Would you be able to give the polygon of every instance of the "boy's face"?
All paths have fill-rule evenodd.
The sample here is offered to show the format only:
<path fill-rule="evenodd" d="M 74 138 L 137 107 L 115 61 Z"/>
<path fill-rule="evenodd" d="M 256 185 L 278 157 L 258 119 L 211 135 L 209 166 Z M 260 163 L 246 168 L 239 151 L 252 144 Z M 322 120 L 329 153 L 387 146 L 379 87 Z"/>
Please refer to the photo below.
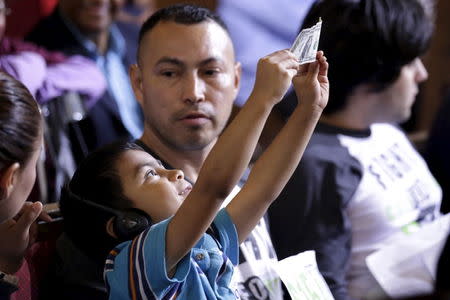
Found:
<path fill-rule="evenodd" d="M 379 115 L 384 120 L 377 120 L 384 122 L 402 122 L 407 120 L 410 118 L 412 105 L 414 104 L 417 94 L 419 90 L 418 85 L 428 78 L 428 74 L 420 58 L 417 58 L 410 63 L 402 67 L 400 74 L 396 81 L 390 86 L 381 92 L 379 99 L 381 101 L 379 106 L 380 110 Z"/>
<path fill-rule="evenodd" d="M 179 170 L 168 170 L 163 167 L 159 161 L 154 159 L 151 155 L 146 152 L 137 150 L 130 150 L 123 153 L 117 163 L 116 167 L 121 180 L 122 186 L 125 196 L 130 199 L 135 207 L 144 211 L 156 222 L 162 221 L 175 214 L 181 204 L 192 189 L 191 184 L 184 180 L 183 172 Z"/>
<path fill-rule="evenodd" d="M 178 24 L 174 22 L 160 22 L 149 32 L 144 35 L 140 47 L 139 67 L 133 66 L 131 72 L 131 77 L 136 97 L 143 109 L 145 117 L 145 134 L 155 137 L 170 147 L 181 151 L 200 150 L 209 145 L 215 140 L 224 127 L 229 117 L 239 86 L 240 66 L 234 59 L 234 52 L 230 38 L 223 28 L 211 21 L 206 21 L 198 24 L 188 25 Z"/>

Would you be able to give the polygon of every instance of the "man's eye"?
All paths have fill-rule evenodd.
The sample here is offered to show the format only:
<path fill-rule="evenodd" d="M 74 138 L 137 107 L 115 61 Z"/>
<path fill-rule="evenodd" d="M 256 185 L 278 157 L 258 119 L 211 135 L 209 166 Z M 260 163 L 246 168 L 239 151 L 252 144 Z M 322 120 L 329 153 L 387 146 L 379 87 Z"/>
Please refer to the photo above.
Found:
<path fill-rule="evenodd" d="M 205 73 L 204 71 L 205 75 L 210 76 L 216 75 L 218 72 L 217 70 L 213 69 L 208 69 L 210 70 L 206 70 Z"/>
<path fill-rule="evenodd" d="M 148 178 L 150 176 L 156 176 L 158 175 L 155 170 L 148 170 L 145 174 L 145 178 Z"/>
<path fill-rule="evenodd" d="M 175 76 L 175 72 L 171 71 L 165 71 L 160 73 L 163 75 L 161 76 L 168 77 L 170 78 Z"/>

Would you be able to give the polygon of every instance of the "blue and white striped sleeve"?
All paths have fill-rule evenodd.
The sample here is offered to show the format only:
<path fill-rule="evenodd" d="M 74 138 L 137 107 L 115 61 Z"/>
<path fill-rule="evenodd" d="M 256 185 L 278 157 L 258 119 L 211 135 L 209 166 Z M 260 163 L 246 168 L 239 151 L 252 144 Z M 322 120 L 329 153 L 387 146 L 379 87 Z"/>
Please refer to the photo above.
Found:
<path fill-rule="evenodd" d="M 128 291 L 128 299 L 168 299 L 177 292 L 186 278 L 190 268 L 190 252 L 177 264 L 177 268 L 173 278 L 168 278 L 167 273 L 165 259 L 165 237 L 167 228 L 170 218 L 159 223 L 155 224 L 135 238 L 132 242 L 127 242 L 124 248 L 115 258 L 112 272 L 105 271 L 105 275 L 110 291 L 110 299 L 123 299 L 119 295 L 125 296 L 124 290 Z M 119 297 L 114 297 L 115 293 Z"/>

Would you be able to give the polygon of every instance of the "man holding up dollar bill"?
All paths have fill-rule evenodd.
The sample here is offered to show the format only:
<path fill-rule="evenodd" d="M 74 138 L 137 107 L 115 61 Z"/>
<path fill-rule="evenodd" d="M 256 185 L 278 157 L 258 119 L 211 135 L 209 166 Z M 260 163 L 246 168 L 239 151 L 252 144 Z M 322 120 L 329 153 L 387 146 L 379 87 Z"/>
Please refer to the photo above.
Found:
<path fill-rule="evenodd" d="M 315 250 L 319 268 L 336 300 L 365 299 L 378 296 L 382 293 L 366 264 L 366 257 L 387 245 L 401 233 L 406 232 L 438 217 L 441 198 L 441 190 L 422 159 L 399 128 L 391 124 L 408 120 L 420 83 L 427 79 L 427 73 L 419 57 L 426 51 L 432 32 L 432 22 L 425 12 L 420 0 L 321 0 L 313 7 L 305 19 L 304 28 L 312 27 L 322 16 L 323 22 L 319 49 L 326 51 L 329 63 L 330 99 L 301 162 L 285 189 L 269 211 L 272 239 L 280 259 L 308 250 Z M 308 60 L 308 51 L 303 51 L 311 33 L 308 28 L 294 45 L 293 50 L 302 59 Z M 280 110 L 289 113 L 283 100 Z"/>

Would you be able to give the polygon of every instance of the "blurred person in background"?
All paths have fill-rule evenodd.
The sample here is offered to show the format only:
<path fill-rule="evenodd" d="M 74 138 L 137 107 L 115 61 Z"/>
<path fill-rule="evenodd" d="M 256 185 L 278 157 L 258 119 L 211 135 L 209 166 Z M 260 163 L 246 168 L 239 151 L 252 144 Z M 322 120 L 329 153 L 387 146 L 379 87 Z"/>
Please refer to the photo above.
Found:
<path fill-rule="evenodd" d="M 315 250 L 319 269 L 337 300 L 383 297 L 383 292 L 367 266 L 366 257 L 392 243 L 402 232 L 413 232 L 421 226 L 440 217 L 441 190 L 422 158 L 396 124 L 408 119 L 421 83 L 427 79 L 428 74 L 420 58 L 428 48 L 434 24 L 419 0 L 323 0 L 317 2 L 306 16 L 302 28 L 307 28 L 315 24 L 321 16 L 323 22 L 319 47 L 326 52 L 330 64 L 329 79 L 331 84 L 329 101 L 302 160 L 292 178 L 280 196 L 280 201 L 274 203 L 269 210 L 270 229 L 275 248 L 281 259 L 306 250 Z M 280 103 L 281 109 L 287 116 L 290 112 L 288 104 L 296 104 L 296 98 Z"/>
<path fill-rule="evenodd" d="M 43 48 L 17 38 L 11 38 L 4 36 L 6 25 L 5 21 L 9 8 L 5 6 L 5 0 L 0 0 L 0 70 L 4 71 L 23 83 L 41 106 L 48 130 L 45 131 L 46 151 L 42 161 L 42 171 L 39 177 L 39 188 L 32 193 L 32 199 L 38 198 L 45 203 L 57 201 L 60 187 L 64 177 L 68 177 L 72 175 L 75 169 L 75 163 L 72 150 L 73 139 L 70 143 L 68 136 L 69 129 L 72 123 L 78 121 L 85 112 L 90 110 L 105 92 L 106 86 L 105 78 L 95 62 L 90 59 L 79 55 L 67 56 L 60 52 L 49 51 Z"/>
<path fill-rule="evenodd" d="M 126 60 L 127 46 L 123 37 L 114 22 L 123 4 L 122 0 L 60 0 L 58 5 L 51 15 L 41 20 L 37 25 L 27 36 L 27 40 L 54 51 L 60 51 L 67 55 L 72 55 L 76 54 L 84 56 L 94 61 L 102 71 L 106 79 L 107 85 L 107 91 L 102 97 L 88 112 L 86 117 L 77 124 L 81 134 L 71 133 L 72 144 L 80 146 L 75 150 L 76 159 L 80 159 L 90 151 L 102 145 L 120 138 L 130 139 L 140 136 L 143 126 L 142 113 L 134 97 L 128 76 L 127 69 L 129 64 Z"/>

